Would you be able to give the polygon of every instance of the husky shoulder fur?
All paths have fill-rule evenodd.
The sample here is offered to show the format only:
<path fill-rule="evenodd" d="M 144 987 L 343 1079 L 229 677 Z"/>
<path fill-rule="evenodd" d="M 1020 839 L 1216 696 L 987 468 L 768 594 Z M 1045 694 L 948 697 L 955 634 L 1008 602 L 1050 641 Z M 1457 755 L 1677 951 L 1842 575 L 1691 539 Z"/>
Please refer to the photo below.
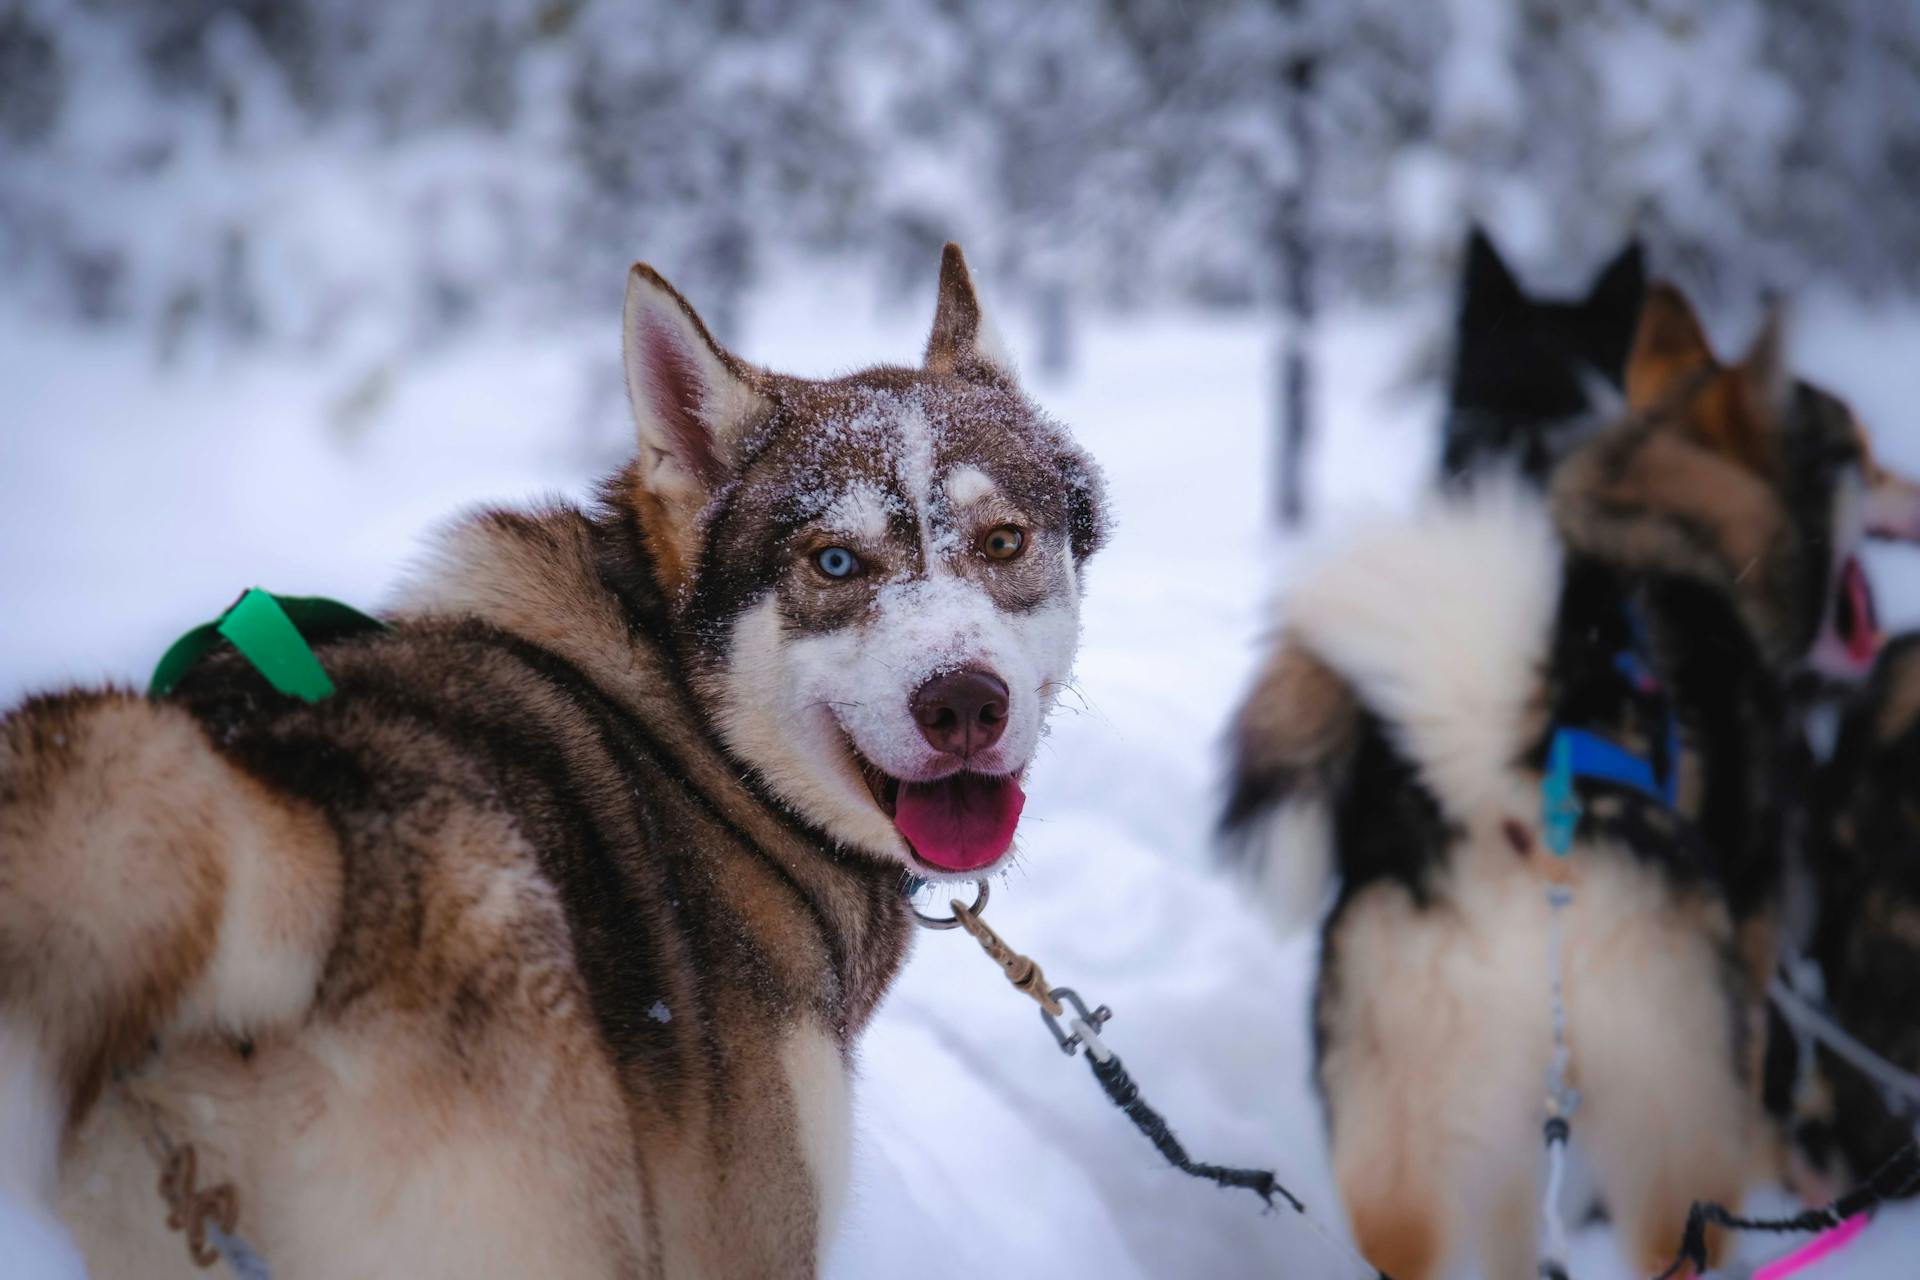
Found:
<path fill-rule="evenodd" d="M 1691 1200 L 1736 1201 L 1761 1159 L 1756 1089 L 1761 987 L 1773 961 L 1772 914 L 1781 862 L 1778 773 L 1794 742 L 1781 681 L 1808 653 L 1855 661 L 1869 622 L 1853 556 L 1872 479 L 1857 426 L 1837 400 L 1785 376 L 1771 328 L 1740 365 L 1718 365 L 1685 299 L 1667 286 L 1651 293 L 1628 372 L 1632 414 L 1598 435 L 1560 467 L 1546 501 L 1522 481 L 1483 484 L 1340 549 L 1288 593 L 1278 642 L 1237 716 L 1225 830 L 1230 848 L 1283 918 L 1314 912 L 1329 874 L 1339 891 L 1324 926 L 1315 1013 L 1317 1071 L 1338 1185 L 1362 1251 L 1398 1280 L 1423 1280 L 1473 1258 L 1496 1280 L 1533 1275 L 1542 1107 L 1550 1048 L 1547 883 L 1572 882 L 1565 961 L 1572 1081 L 1585 1099 L 1574 1126 L 1634 1264 L 1657 1272 L 1672 1256 Z M 1585 816 L 1564 863 L 1544 845 L 1541 781 L 1555 727 L 1574 726 L 1613 742 L 1677 784 L 1673 810 L 1607 786 L 1582 787 Z"/>
<path fill-rule="evenodd" d="M 984 324 L 964 260 L 948 246 L 924 367 L 876 367 L 825 382 L 774 375 L 723 351 L 676 292 L 644 265 L 628 281 L 624 352 L 639 452 L 590 508 L 485 512 L 454 527 L 378 633 L 322 645 L 337 694 L 311 706 L 278 697 L 235 655 L 207 660 L 168 698 L 79 689 L 31 699 L 0 721 L 0 1190 L 36 1199 L 72 1227 L 95 1277 L 199 1274 L 165 1224 L 148 1139 L 195 1151 L 199 1182 L 238 1190 L 238 1231 L 282 1279 L 351 1276 L 812 1276 L 847 1174 L 849 1054 L 907 952 L 903 877 L 979 877 L 1009 857 L 1023 776 L 1076 646 L 1081 573 L 1104 534 L 1098 474 L 1088 458 L 1023 396 Z"/>

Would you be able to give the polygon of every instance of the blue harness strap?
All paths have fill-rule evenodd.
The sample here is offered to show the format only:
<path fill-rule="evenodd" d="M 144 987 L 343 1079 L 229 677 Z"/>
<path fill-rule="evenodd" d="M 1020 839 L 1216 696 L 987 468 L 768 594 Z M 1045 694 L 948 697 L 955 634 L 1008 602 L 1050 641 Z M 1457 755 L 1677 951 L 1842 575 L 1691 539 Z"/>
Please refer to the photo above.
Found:
<path fill-rule="evenodd" d="M 1599 781 L 1635 790 L 1671 809 L 1677 802 L 1677 776 L 1670 762 L 1677 743 L 1677 729 L 1669 714 L 1669 767 L 1664 778 L 1657 776 L 1652 761 L 1628 751 L 1610 740 L 1586 730 L 1563 728 L 1556 732 L 1556 742 L 1564 742 L 1570 755 L 1569 764 L 1573 777 Z"/>
<path fill-rule="evenodd" d="M 1649 659 L 1646 632 L 1630 602 L 1621 602 L 1631 641 L 1613 655 L 1612 666 L 1637 697 L 1657 700 L 1664 722 L 1664 777 L 1653 759 L 1640 756 L 1590 729 L 1555 724 L 1541 785 L 1543 838 L 1552 856 L 1566 858 L 1585 811 L 1576 787 L 1582 780 L 1635 791 L 1671 810 L 1676 806 L 1679 745 L 1677 716 Z M 1567 1230 L 1559 1205 L 1571 1119 L 1581 1100 L 1568 1075 L 1571 1064 L 1564 990 L 1564 913 L 1574 900 L 1570 883 L 1548 883 L 1550 999 L 1553 1051 L 1548 1068 L 1546 1119 L 1543 1131 L 1549 1172 L 1541 1212 L 1544 1225 L 1537 1274 L 1545 1280 L 1567 1280 L 1569 1248 Z"/>
<path fill-rule="evenodd" d="M 1651 759 L 1636 754 L 1592 730 L 1567 726 L 1556 726 L 1549 746 L 1548 766 L 1542 781 L 1543 831 L 1548 848 L 1556 856 L 1566 856 L 1585 810 L 1574 787 L 1582 779 L 1632 790 L 1671 810 L 1678 805 L 1679 724 L 1671 706 L 1663 697 L 1666 766 L 1663 777 Z M 1629 605 L 1624 608 L 1634 644 L 1615 655 L 1614 665 L 1638 693 L 1660 695 L 1663 689 L 1645 657 L 1646 636 L 1637 613 Z"/>

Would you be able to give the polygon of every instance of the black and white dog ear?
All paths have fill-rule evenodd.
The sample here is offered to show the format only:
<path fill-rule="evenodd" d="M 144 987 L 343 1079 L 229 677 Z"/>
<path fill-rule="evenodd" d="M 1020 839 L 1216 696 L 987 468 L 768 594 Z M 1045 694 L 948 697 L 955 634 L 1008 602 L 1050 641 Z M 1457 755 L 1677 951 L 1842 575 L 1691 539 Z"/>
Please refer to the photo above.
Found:
<path fill-rule="evenodd" d="M 1607 265 L 1596 278 L 1586 300 L 1587 310 L 1620 318 L 1623 325 L 1630 328 L 1643 303 L 1647 287 L 1647 277 L 1644 248 L 1638 239 L 1629 242 Z"/>
<path fill-rule="evenodd" d="M 984 314 L 967 264 L 959 245 L 949 242 L 943 248 L 934 321 L 923 361 L 927 371 L 1010 385 L 1017 379 L 1014 364 L 995 330 Z"/>
<path fill-rule="evenodd" d="M 1498 249 L 1483 229 L 1477 223 L 1469 229 L 1462 282 L 1462 315 L 1470 319 L 1501 317 L 1524 300 L 1523 291 Z"/>
<path fill-rule="evenodd" d="M 689 303 L 649 265 L 635 264 L 629 274 L 624 307 L 623 360 L 626 383 L 637 430 L 641 481 L 649 491 L 675 507 L 690 501 L 697 510 L 714 485 L 733 470 L 745 432 L 768 412 L 769 400 L 755 384 L 754 371 L 718 345 Z"/>

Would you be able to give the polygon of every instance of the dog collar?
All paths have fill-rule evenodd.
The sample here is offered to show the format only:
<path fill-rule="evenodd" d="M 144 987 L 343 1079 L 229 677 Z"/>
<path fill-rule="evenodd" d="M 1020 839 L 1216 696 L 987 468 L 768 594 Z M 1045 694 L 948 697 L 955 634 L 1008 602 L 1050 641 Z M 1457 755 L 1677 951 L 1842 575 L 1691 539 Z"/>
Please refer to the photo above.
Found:
<path fill-rule="evenodd" d="M 387 629 L 387 625 L 343 603 L 326 598 L 277 596 L 256 587 L 247 590 L 217 618 L 184 634 L 167 651 L 157 665 L 148 688 L 149 697 L 162 697 L 172 693 L 189 672 L 225 639 L 280 693 L 312 704 L 332 695 L 336 689 L 313 650 L 313 643 L 367 631 Z"/>

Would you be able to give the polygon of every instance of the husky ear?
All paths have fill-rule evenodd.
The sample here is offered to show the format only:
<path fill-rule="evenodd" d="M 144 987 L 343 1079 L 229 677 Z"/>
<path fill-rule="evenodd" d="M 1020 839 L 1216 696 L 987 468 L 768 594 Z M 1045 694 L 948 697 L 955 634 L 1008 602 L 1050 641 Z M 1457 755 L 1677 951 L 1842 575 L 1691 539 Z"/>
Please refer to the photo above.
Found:
<path fill-rule="evenodd" d="M 1785 372 L 1780 331 L 1776 320 L 1766 323 L 1748 355 L 1737 366 L 1724 366 L 1714 357 L 1696 316 L 1678 291 L 1661 284 L 1650 294 L 1628 376 L 1629 401 L 1636 410 L 1650 409 L 1699 445 L 1763 477 L 1773 475 L 1785 454 L 1781 435 L 1789 378 Z"/>
<path fill-rule="evenodd" d="M 1476 223 L 1469 230 L 1463 276 L 1462 312 L 1464 317 L 1497 317 L 1525 300 L 1524 293 L 1496 246 L 1480 226 Z"/>
<path fill-rule="evenodd" d="M 1769 418 L 1778 418 L 1783 414 L 1793 381 L 1785 356 L 1786 338 L 1786 321 L 1781 308 L 1772 306 L 1738 367 L 1742 389 L 1756 412 Z"/>
<path fill-rule="evenodd" d="M 1621 331 L 1629 331 L 1643 304 L 1647 287 L 1644 251 L 1640 241 L 1631 241 L 1610 261 L 1596 278 L 1584 305 L 1589 312 L 1617 319 Z"/>
<path fill-rule="evenodd" d="M 958 244 L 950 242 L 943 246 L 935 316 L 924 359 L 925 368 L 932 372 L 1010 384 L 1016 380 L 1013 364 L 993 327 L 984 316 L 966 261 Z"/>
<path fill-rule="evenodd" d="M 1630 346 L 1646 294 L 1645 254 L 1638 240 L 1629 243 L 1606 265 L 1595 279 L 1583 305 L 1595 346 L 1594 353 L 1601 370 L 1616 389 L 1623 386 Z"/>
<path fill-rule="evenodd" d="M 1626 388 L 1629 407 L 1638 413 L 1662 405 L 1684 380 L 1718 364 L 1693 307 L 1676 286 L 1664 281 L 1652 285 L 1643 307 L 1627 367 Z"/>
<path fill-rule="evenodd" d="M 1645 249 L 1637 239 L 1628 243 L 1603 269 L 1590 289 L 1586 305 L 1590 309 L 1624 310 L 1630 313 L 1637 312 L 1643 301 L 1646 289 Z"/>
<path fill-rule="evenodd" d="M 638 438 L 637 472 L 643 517 L 674 575 L 690 569 L 698 515 L 715 485 L 732 472 L 745 431 L 764 417 L 771 403 L 756 383 L 757 373 L 719 346 L 689 304 L 650 266 L 638 263 L 630 270 L 624 306 L 623 365 Z"/>

